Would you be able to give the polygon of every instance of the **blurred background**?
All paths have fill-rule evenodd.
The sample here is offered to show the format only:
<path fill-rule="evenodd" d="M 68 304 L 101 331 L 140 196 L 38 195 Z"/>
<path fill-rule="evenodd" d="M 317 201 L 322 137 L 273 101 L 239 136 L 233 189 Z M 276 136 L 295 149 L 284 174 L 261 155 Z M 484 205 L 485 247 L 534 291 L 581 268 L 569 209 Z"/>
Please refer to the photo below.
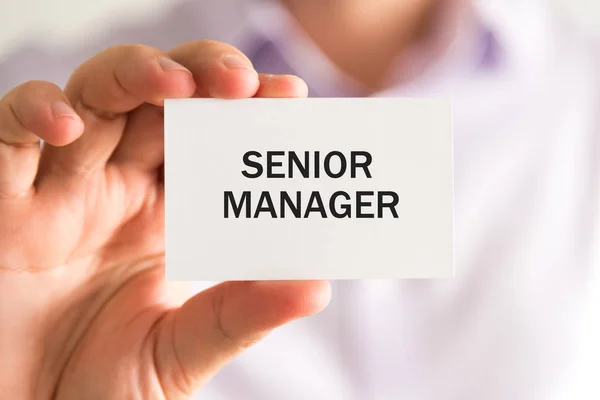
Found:
<path fill-rule="evenodd" d="M 564 186 L 560 186 L 562 192 L 555 198 L 563 211 L 555 213 L 558 219 L 570 215 L 565 210 L 572 205 L 578 216 L 581 213 L 581 203 L 575 201 L 574 195 L 572 204 L 566 202 L 571 200 L 570 194 L 563 189 L 574 187 L 571 183 L 584 182 L 580 180 L 588 176 L 584 173 L 583 163 L 577 164 L 573 162 L 576 156 L 568 151 L 584 143 L 584 135 L 590 133 L 581 127 L 592 127 L 592 123 L 597 121 L 596 115 L 586 115 L 592 113 L 591 100 L 597 94 L 592 91 L 597 90 L 594 85 L 596 69 L 588 69 L 585 58 L 579 54 L 579 50 L 587 51 L 587 47 L 574 46 L 574 52 L 568 54 L 572 62 L 565 62 L 560 68 L 546 69 L 543 63 L 537 63 L 532 66 L 539 69 L 532 69 L 536 76 L 540 76 L 543 83 L 545 79 L 552 79 L 552 85 L 539 85 L 549 90 L 531 90 L 532 85 L 507 85 L 505 92 L 503 87 L 498 90 L 499 93 L 489 93 L 487 85 L 482 87 L 486 89 L 484 96 L 476 96 L 477 103 L 462 102 L 464 114 L 462 114 L 463 125 L 474 129 L 471 136 L 465 134 L 465 137 L 472 138 L 483 130 L 490 131 L 486 140 L 475 140 L 472 148 L 465 145 L 465 154 L 479 153 L 471 158 L 465 158 L 465 160 L 474 160 L 481 164 L 471 169 L 478 173 L 471 175 L 467 174 L 469 179 L 474 179 L 469 184 L 476 188 L 478 181 L 471 176 L 482 177 L 483 180 L 479 186 L 484 190 L 492 190 L 492 192 L 503 186 L 489 185 L 488 183 L 493 181 L 486 179 L 487 174 L 504 176 L 504 171 L 510 171 L 506 173 L 507 187 L 516 192 L 519 186 L 511 186 L 507 181 L 514 178 L 515 185 L 520 185 L 523 180 L 517 179 L 517 171 L 511 176 L 513 167 L 503 161 L 513 159 L 513 148 L 523 149 L 523 165 L 525 165 L 525 170 L 518 173 L 526 177 L 540 175 L 539 178 L 545 182 L 548 175 L 534 163 L 541 159 L 551 159 L 551 156 L 557 156 L 556 170 L 552 169 L 548 173 L 558 173 L 564 179 L 568 179 L 573 172 L 577 178 Z M 522 276 L 508 264 L 514 259 L 519 259 L 522 249 L 518 245 L 513 253 L 499 258 L 493 250 L 490 253 L 489 269 L 502 266 L 508 268 L 506 276 L 494 282 L 495 290 L 480 290 L 480 287 L 472 284 L 465 288 L 472 291 L 465 295 L 458 296 L 458 291 L 445 288 L 439 293 L 440 304 L 455 293 L 457 294 L 456 304 L 451 302 L 447 307 L 434 307 L 432 314 L 422 319 L 429 323 L 422 323 L 419 319 L 414 331 L 408 330 L 407 338 L 424 338 L 422 342 L 416 341 L 422 349 L 428 349 L 430 345 L 442 347 L 438 344 L 447 342 L 429 332 L 440 332 L 445 335 L 444 329 L 439 329 L 444 323 L 449 321 L 447 313 L 450 310 L 460 311 L 459 325 L 452 327 L 455 337 L 465 341 L 459 341 L 457 346 L 452 347 L 448 352 L 440 351 L 441 357 L 446 357 L 445 361 L 452 360 L 452 355 L 465 351 L 464 359 L 456 357 L 466 363 L 458 368 L 455 362 L 448 362 L 448 371 L 442 369 L 440 366 L 439 372 L 435 367 L 428 371 L 427 366 L 436 364 L 436 357 L 428 358 L 430 354 L 425 351 L 422 365 L 424 377 L 431 373 L 433 377 L 438 377 L 441 383 L 440 388 L 448 387 L 454 388 L 454 383 L 462 380 L 464 376 L 481 376 L 493 369 L 501 370 L 502 373 L 519 380 L 515 382 L 527 382 L 520 379 L 520 371 L 527 370 L 528 366 L 537 365 L 530 363 L 537 362 L 534 356 L 547 353 L 553 355 L 552 350 L 561 346 L 557 346 L 548 337 L 554 337 L 564 325 L 548 325 L 549 328 L 546 328 L 545 322 L 536 323 L 537 321 L 555 321 L 548 316 L 557 310 L 567 313 L 569 308 L 561 306 L 560 308 L 553 308 L 553 305 L 558 305 L 564 297 L 557 296 L 555 292 L 543 293 L 543 290 L 554 287 L 555 284 L 566 290 L 572 287 L 567 282 L 573 284 L 573 276 L 565 275 L 563 286 L 561 279 L 553 279 L 552 284 L 535 286 L 535 290 L 528 290 L 535 285 L 528 286 L 538 274 L 542 276 L 542 271 L 548 271 L 548 263 L 554 265 L 555 273 L 562 259 L 539 253 L 539 259 L 528 254 L 527 258 L 531 264 L 526 266 L 532 269 L 527 276 L 528 278 L 522 282 L 518 280 Z M 96 42 L 97 39 L 114 30 L 140 25 L 152 26 L 151 21 L 158 20 L 165 12 L 175 4 L 185 0 L 0 0 L 0 60 L 10 52 L 30 43 L 36 43 L 37 47 L 51 46 L 49 54 L 29 54 L 23 61 L 19 60 L 14 65 L 18 66 L 11 71 L 16 73 L 11 77 L 9 71 L 0 77 L 0 85 L 5 78 L 7 85 L 10 81 L 15 82 L 24 77 L 35 77 L 36 79 L 52 79 L 52 80 L 68 78 L 65 74 L 71 70 L 64 67 L 54 60 L 54 56 L 64 62 L 64 57 L 61 58 L 60 52 L 52 52 L 55 49 Z M 489 9 L 494 9 L 494 5 L 499 4 L 506 12 L 501 15 L 510 23 L 508 25 L 515 25 L 515 37 L 518 39 L 531 34 L 533 36 L 529 19 L 522 20 L 528 17 L 527 14 L 519 20 L 519 11 L 531 2 L 541 2 L 550 8 L 563 19 L 581 27 L 585 31 L 592 35 L 600 37 L 600 0 L 471 0 L 491 5 Z M 507 206 L 507 215 L 495 215 L 496 209 L 501 209 L 499 204 L 503 207 L 504 198 L 500 196 L 490 196 L 494 198 L 489 205 L 478 204 L 488 196 L 475 197 L 474 204 L 478 213 L 489 216 L 487 221 L 484 217 L 483 222 L 477 217 L 477 223 L 473 222 L 473 231 L 466 231 L 474 236 L 470 238 L 474 246 L 472 249 L 466 246 L 464 258 L 476 260 L 477 263 L 481 263 L 480 257 L 488 247 L 484 247 L 482 251 L 476 247 L 483 243 L 491 249 L 501 248 L 505 244 L 512 245 L 502 223 L 497 229 L 493 226 L 497 221 L 504 221 L 516 214 L 518 220 L 529 221 L 521 215 L 528 215 L 530 203 L 528 201 L 516 202 L 515 210 Z M 260 346 L 251 351 L 243 359 L 246 364 L 241 368 L 230 370 L 234 377 L 243 376 L 246 380 L 247 376 L 253 376 L 260 383 L 255 386 L 262 388 L 262 382 L 269 381 L 278 382 L 273 376 L 283 376 L 286 379 L 297 380 L 299 388 L 309 388 L 302 379 L 306 379 L 305 375 L 295 373 L 295 370 L 288 364 L 288 369 L 285 366 L 267 363 L 271 362 L 270 357 L 264 357 Z M 591 360 L 586 355 L 589 354 L 597 354 L 600 341 L 597 340 L 596 330 L 581 330 L 585 337 L 576 343 L 581 348 L 583 363 L 570 372 L 576 382 L 582 382 L 576 386 L 568 386 L 566 382 L 564 390 L 569 390 L 571 394 L 564 398 L 570 399 L 589 399 L 584 392 L 588 389 L 587 382 L 598 383 L 597 369 L 595 366 L 600 358 L 597 357 Z M 415 315 L 420 314 L 416 310 L 422 304 L 428 304 L 427 301 L 430 301 L 428 295 L 431 294 L 434 301 L 438 299 L 433 291 L 410 291 L 409 294 L 415 294 L 415 304 L 403 301 L 405 297 L 393 297 L 399 303 L 388 302 L 387 293 L 382 293 L 376 285 L 372 294 L 377 290 L 376 300 L 371 303 L 374 310 L 379 311 L 379 305 L 385 303 L 386 307 L 396 306 L 398 310 L 407 311 L 407 321 Z M 385 359 L 394 357 L 394 354 L 403 354 L 402 351 L 406 350 L 411 358 L 407 358 L 412 363 L 413 358 L 421 355 L 418 347 L 413 347 L 409 339 L 406 346 L 399 346 L 398 353 L 389 352 L 389 349 L 377 348 L 379 342 L 384 342 L 375 335 L 363 341 L 371 343 L 361 354 L 372 362 L 368 365 L 377 365 L 378 358 Z M 555 143 L 545 146 L 543 148 L 562 149 L 565 148 L 567 151 L 538 155 L 537 153 L 543 147 L 534 146 L 533 150 L 528 150 L 531 147 L 515 146 L 511 141 L 517 138 L 523 138 L 523 143 L 533 143 L 533 140 L 540 140 L 533 135 L 542 133 L 545 142 L 549 136 L 548 131 L 551 126 Z M 333 367 L 323 373 L 323 369 L 307 368 L 306 373 L 320 382 L 338 382 L 334 380 L 338 377 L 346 377 Z M 369 305 L 360 310 L 366 310 L 364 314 L 396 336 L 395 320 L 388 317 L 391 313 L 381 314 L 385 316 L 381 318 L 376 313 L 369 313 Z M 321 345 L 321 341 L 315 340 L 308 332 L 313 332 L 316 335 L 321 335 L 324 330 L 312 329 L 317 325 L 302 325 L 305 330 L 299 330 L 298 336 L 292 336 L 294 340 L 308 346 L 311 342 Z M 527 362 L 519 362 L 518 368 L 511 357 L 516 355 L 521 345 L 526 346 L 529 342 L 526 341 L 536 337 L 536 333 L 544 339 L 539 341 L 540 348 L 527 349 L 526 357 L 518 360 L 527 360 Z M 476 345 L 486 346 L 491 340 L 499 340 L 500 327 L 503 329 L 507 328 L 498 324 L 505 324 L 501 321 L 508 321 L 515 324 L 509 325 L 512 335 L 508 335 L 504 346 L 499 345 L 479 348 L 468 341 L 475 340 Z M 560 240 L 561 236 L 556 237 L 548 236 L 552 232 L 548 228 L 551 222 L 545 219 L 536 227 L 534 226 L 523 230 L 526 234 L 540 233 L 542 238 L 552 238 L 552 240 Z M 512 135 L 493 135 L 494 139 L 486 142 L 492 136 L 491 133 L 505 129 L 506 121 L 510 121 L 512 126 L 513 119 L 517 127 L 521 124 L 528 129 L 522 136 L 520 130 L 509 129 L 515 134 Z M 492 385 L 502 385 L 502 380 L 495 380 L 495 375 L 491 374 L 490 379 L 469 379 L 469 383 L 477 381 L 474 387 L 492 390 L 487 387 L 501 387 Z M 296 347 L 297 353 L 294 354 L 299 360 L 304 360 L 304 357 L 311 357 L 314 354 L 329 356 L 330 353 L 321 351 L 320 347 L 310 348 L 310 351 L 305 351 L 305 346 Z M 512 308 L 505 308 L 505 300 L 509 298 L 502 290 L 510 288 L 511 298 L 518 295 L 519 312 L 515 309 L 514 315 L 503 312 Z M 493 353 L 496 350 L 498 363 L 490 363 L 489 366 L 482 366 L 477 362 L 478 354 L 485 350 L 486 353 Z M 283 349 L 288 350 L 285 337 L 277 336 L 274 343 L 272 340 L 270 344 L 278 355 Z M 508 109 L 496 107 L 494 102 L 480 101 L 480 98 L 487 99 L 510 98 Z M 473 282 L 478 282 L 477 279 L 482 279 L 482 285 L 488 277 L 497 277 L 497 271 L 483 270 L 484 272 L 479 272 Z M 459 307 L 463 305 L 470 310 L 475 310 L 473 316 L 485 315 L 487 319 L 477 320 L 466 317 Z M 590 301 L 590 311 L 587 313 L 594 318 L 588 318 L 590 321 L 596 321 L 600 314 L 596 313 L 595 305 L 600 304 L 600 301 Z M 512 342 L 516 337 L 514 333 L 517 329 L 522 329 L 526 337 L 523 344 L 518 341 Z M 481 299 L 491 312 L 482 311 L 484 308 L 474 307 L 466 307 L 476 303 L 472 299 Z M 528 78 L 531 71 L 528 68 L 524 77 L 520 75 L 521 69 L 515 81 L 518 83 L 529 83 Z M 470 335 L 458 335 L 463 326 L 474 326 L 478 328 L 470 332 Z M 361 345 L 363 345 L 362 337 L 367 337 L 368 330 L 360 331 L 359 327 L 352 338 L 360 338 Z M 210 31 L 215 31 L 223 23 L 217 18 L 212 18 L 210 22 L 212 25 Z M 505 117 L 517 109 L 519 112 L 526 110 L 534 110 L 525 116 L 520 112 L 514 119 Z M 568 100 L 569 106 L 566 111 L 556 112 L 563 99 Z M 475 118 L 481 112 L 489 113 L 492 117 L 488 119 L 486 114 L 485 123 L 480 126 L 480 118 Z M 262 376 L 252 375 L 252 372 L 259 370 L 254 365 L 265 366 L 261 372 L 269 371 Z M 517 105 L 535 105 L 535 108 L 513 107 L 513 99 L 518 99 Z M 223 387 L 229 387 L 227 377 L 215 383 L 215 388 L 222 383 Z M 224 0 L 192 0 L 217 5 Z M 176 23 L 171 24 L 167 29 L 174 29 L 173 37 L 179 37 Z M 152 28 L 152 33 L 159 38 L 165 36 L 161 30 Z M 528 59 L 536 60 L 537 52 L 526 52 Z M 489 223 L 491 235 L 481 235 L 480 230 L 486 229 Z M 506 240 L 509 242 L 502 244 L 501 242 L 496 243 L 494 235 L 499 231 L 499 240 Z M 571 235 L 565 243 L 573 241 L 583 232 Z M 564 227 L 571 224 L 564 224 L 562 220 L 557 219 L 554 223 L 560 223 L 561 234 Z M 293 331 L 281 330 L 276 334 L 294 335 Z M 387 375 L 371 372 L 376 377 L 383 381 Z M 353 339 L 340 340 L 341 343 L 352 343 Z M 562 52 L 557 59 L 559 63 L 567 58 L 562 58 Z M 542 304 L 540 301 L 542 293 L 547 296 Z M 55 74 L 44 74 L 44 72 L 54 69 Z M 515 398 L 514 396 L 494 397 L 503 399 Z M 561 393 L 556 394 L 556 397 L 549 396 L 543 399 L 558 398 Z M 580 271 L 569 264 L 570 271 Z M 472 396 L 471 398 L 491 398 L 487 396 Z M 52 61 L 52 66 L 44 63 L 44 60 Z M 507 265 L 495 259 L 507 260 Z M 337 329 L 332 329 L 332 335 L 337 335 Z M 489 236 L 491 241 L 489 244 L 484 242 Z M 356 326 L 368 326 L 364 323 L 356 324 Z M 522 294 L 516 288 L 523 288 L 524 291 Z M 470 243 L 469 238 L 464 239 L 464 243 Z M 547 247 L 539 245 L 539 249 L 544 250 Z M 579 251 L 579 246 L 569 251 Z M 600 290 L 596 290 L 595 295 L 600 296 Z M 362 371 L 361 366 L 352 371 Z M 573 390 L 578 390 L 579 395 L 574 395 Z M 525 151 L 534 151 L 536 154 L 525 153 Z M 489 323 L 489 331 L 485 321 L 493 321 Z M 314 386 L 315 390 L 320 390 L 321 386 Z M 412 380 L 412 375 L 408 374 L 407 379 Z M 543 40 L 534 40 L 534 42 L 544 42 Z M 254 384 L 249 384 L 249 387 L 255 388 Z M 346 363 L 348 358 L 341 357 Z M 311 361 L 309 365 L 312 367 L 315 364 Z M 529 129 L 530 127 L 538 127 L 539 129 Z M 355 294 L 346 298 L 355 298 Z M 269 398 L 267 395 L 257 398 Z M 350 321 L 347 326 L 354 326 Z M 550 361 L 547 365 L 554 367 Z M 212 398 L 216 397 L 206 396 L 202 398 Z M 339 332 L 345 332 L 344 329 L 339 329 Z M 356 0 L 367 2 L 372 0 Z M 425 287 L 417 287 L 417 289 L 425 289 Z M 332 336 L 331 340 L 339 340 Z M 301 64 L 306 64 L 303 58 Z M 351 307 L 355 302 L 349 302 Z M 552 36 L 550 41 L 557 38 Z M 251 382 L 251 378 L 244 381 Z M 397 2 L 409 0 L 396 0 Z M 452 398 L 465 398 L 465 397 L 452 397 Z M 500 78 L 506 79 L 506 75 Z M 0 94 L 3 93 L 0 86 Z M 525 160 L 533 160 L 531 163 Z M 467 161 L 464 161 L 464 165 L 467 165 Z M 564 199 L 565 203 L 559 203 Z M 529 388 L 529 380 L 526 384 Z M 426 398 L 434 398 L 434 395 Z M 582 167 L 580 172 L 577 168 Z M 573 229 L 577 224 L 573 224 Z M 312 322 L 302 322 L 307 324 Z M 545 207 L 549 205 L 542 204 Z"/>
<path fill-rule="evenodd" d="M 87 41 L 104 33 L 114 27 L 128 23 L 137 23 L 154 18 L 178 0 L 92 0 L 88 1 L 74 0 L 2 0 L 0 7 L 0 56 L 24 43 L 32 41 L 52 43 L 54 45 L 74 45 L 81 41 Z M 584 28 L 600 36 L 600 1 L 596 0 L 479 0 L 477 1 L 493 2 L 497 1 L 514 3 L 517 8 L 520 3 L 528 1 L 540 1 L 545 2 L 566 18 L 571 19 Z M 218 0 L 197 0 L 201 1 L 220 1 Z"/>

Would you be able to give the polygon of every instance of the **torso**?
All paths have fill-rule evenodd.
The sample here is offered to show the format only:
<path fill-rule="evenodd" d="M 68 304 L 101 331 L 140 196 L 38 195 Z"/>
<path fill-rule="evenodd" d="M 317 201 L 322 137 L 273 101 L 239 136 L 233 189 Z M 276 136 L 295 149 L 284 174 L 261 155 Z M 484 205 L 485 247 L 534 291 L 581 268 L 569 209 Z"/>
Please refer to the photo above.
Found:
<path fill-rule="evenodd" d="M 283 398 L 288 399 L 498 399 L 571 399 L 577 389 L 581 399 L 595 398 L 593 380 L 583 388 L 580 373 L 594 363 L 594 339 L 585 329 L 590 327 L 589 315 L 600 312 L 600 305 L 589 304 L 599 266 L 594 252 L 600 247 L 597 234 L 600 212 L 600 84 L 597 58 L 588 47 L 566 35 L 550 39 L 535 57 L 523 58 L 517 53 L 506 61 L 438 86 L 432 85 L 421 90 L 390 89 L 381 96 L 452 96 L 455 109 L 455 218 L 457 278 L 451 281 L 371 282 L 335 282 L 333 304 L 319 316 L 283 328 L 228 367 L 205 389 L 211 398 L 234 398 L 242 395 L 247 399 Z"/>

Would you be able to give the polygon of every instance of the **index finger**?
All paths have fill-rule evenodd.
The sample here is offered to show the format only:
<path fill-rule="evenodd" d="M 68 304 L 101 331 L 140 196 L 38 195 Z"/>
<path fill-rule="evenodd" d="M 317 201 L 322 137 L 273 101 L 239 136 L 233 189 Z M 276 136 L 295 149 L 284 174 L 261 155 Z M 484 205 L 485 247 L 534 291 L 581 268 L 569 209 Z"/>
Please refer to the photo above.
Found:
<path fill-rule="evenodd" d="M 65 93 L 73 107 L 85 123 L 85 131 L 81 137 L 64 147 L 59 148 L 48 146 L 43 149 L 40 172 L 40 181 L 49 176 L 56 175 L 62 179 L 66 176 L 73 177 L 85 176 L 91 171 L 104 166 L 121 139 L 127 121 L 126 114 L 144 103 L 161 105 L 166 97 L 189 97 L 194 93 L 195 85 L 191 73 L 184 67 L 169 58 L 159 50 L 151 47 L 136 45 L 114 47 L 100 53 L 83 64 L 74 72 L 65 88 Z"/>
<path fill-rule="evenodd" d="M 200 40 L 183 44 L 173 49 L 167 53 L 172 59 L 188 68 L 194 76 L 196 87 L 196 97 L 208 97 L 229 99 L 254 97 L 260 86 L 258 74 L 253 67 L 251 61 L 239 50 L 233 46 L 225 43 L 207 40 Z"/>

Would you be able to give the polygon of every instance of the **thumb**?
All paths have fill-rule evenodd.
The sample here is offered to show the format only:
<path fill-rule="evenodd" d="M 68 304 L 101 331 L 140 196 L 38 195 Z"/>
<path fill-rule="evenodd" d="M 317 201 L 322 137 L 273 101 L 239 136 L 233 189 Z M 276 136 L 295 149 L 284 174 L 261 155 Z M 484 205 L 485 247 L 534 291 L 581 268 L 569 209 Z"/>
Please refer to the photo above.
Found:
<path fill-rule="evenodd" d="M 187 399 L 231 359 L 262 338 L 273 329 L 292 320 L 317 313 L 324 309 L 330 298 L 330 284 L 325 281 L 306 281 L 284 282 L 266 281 L 264 282 L 228 282 L 218 285 L 198 294 L 186 302 L 183 306 L 168 313 L 157 327 L 154 353 L 156 370 L 164 392 L 168 399 Z"/>

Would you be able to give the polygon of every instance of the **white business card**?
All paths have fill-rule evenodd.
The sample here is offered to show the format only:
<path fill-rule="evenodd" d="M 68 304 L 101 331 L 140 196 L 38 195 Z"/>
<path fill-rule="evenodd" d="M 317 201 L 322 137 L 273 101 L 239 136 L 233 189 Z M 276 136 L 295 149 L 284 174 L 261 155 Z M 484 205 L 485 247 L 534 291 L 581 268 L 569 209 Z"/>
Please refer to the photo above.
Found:
<path fill-rule="evenodd" d="M 424 278 L 447 278 L 453 276 L 453 165 L 452 110 L 450 101 L 437 99 L 256 99 L 234 100 L 197 99 L 167 100 L 165 107 L 166 273 L 169 280 L 217 280 Z"/>

